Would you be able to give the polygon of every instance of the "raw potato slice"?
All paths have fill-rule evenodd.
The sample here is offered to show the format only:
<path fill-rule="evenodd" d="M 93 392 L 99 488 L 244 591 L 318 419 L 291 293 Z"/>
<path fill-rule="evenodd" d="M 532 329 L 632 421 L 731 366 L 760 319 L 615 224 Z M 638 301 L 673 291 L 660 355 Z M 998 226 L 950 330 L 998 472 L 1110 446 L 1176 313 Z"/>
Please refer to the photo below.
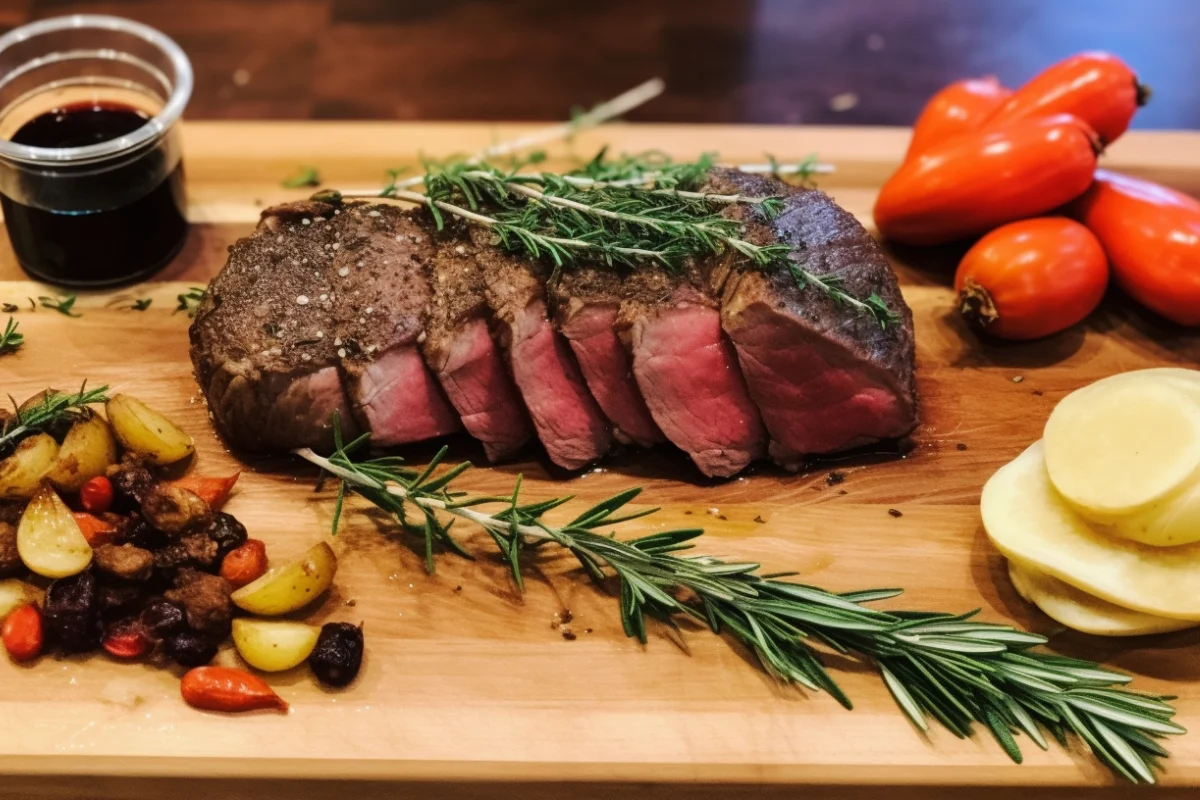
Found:
<path fill-rule="evenodd" d="M 233 621 L 232 637 L 239 655 L 253 668 L 267 672 L 279 672 L 289 670 L 303 663 L 315 649 L 320 633 L 320 628 L 297 622 L 259 620 L 240 618 Z"/>
<path fill-rule="evenodd" d="M 68 507 L 49 486 L 43 485 L 27 506 L 20 519 L 17 532 L 17 549 L 22 562 L 35 574 L 55 579 L 71 576 L 84 571 L 91 563 L 93 552 Z"/>
<path fill-rule="evenodd" d="M 104 474 L 108 466 L 116 462 L 117 458 L 116 442 L 108 425 L 98 414 L 73 424 L 64 438 L 55 462 L 45 477 L 59 490 L 65 492 L 75 492 L 89 479 Z"/>
<path fill-rule="evenodd" d="M 1110 536 L 1095 530 L 1060 497 L 1051 484 L 1044 460 L 1042 442 L 1037 442 L 990 478 L 982 492 L 981 511 L 986 532 L 997 548 L 1008 558 L 1041 571 L 1113 604 L 1155 615 L 1181 619 L 1200 620 L 1200 543 L 1162 549 Z"/>
<path fill-rule="evenodd" d="M 1189 419 L 1200 413 L 1200 371 L 1175 368 L 1160 368 L 1118 374 L 1071 394 L 1056 409 L 1046 427 L 1047 465 L 1056 487 L 1080 513 L 1112 535 L 1158 546 L 1175 546 L 1200 541 L 1200 466 L 1190 463 L 1197 439 L 1188 424 L 1178 425 L 1178 408 Z M 1124 434 L 1132 437 L 1121 446 L 1112 442 Z M 1086 484 L 1081 492 L 1081 476 Z"/>
<path fill-rule="evenodd" d="M 129 395 L 117 394 L 108 400 L 106 407 L 109 422 L 117 439 L 124 448 L 145 456 L 156 464 L 167 465 L 177 462 L 192 454 L 194 447 L 193 439 L 165 417 Z"/>
<path fill-rule="evenodd" d="M 53 465 L 59 449 L 57 442 L 49 434 L 39 433 L 22 440 L 11 455 L 0 462 L 0 498 L 30 498 L 37 492 L 45 475 Z"/>
<path fill-rule="evenodd" d="M 284 566 L 271 569 L 261 577 L 233 593 L 231 599 L 237 606 L 250 613 L 262 616 L 278 616 L 298 610 L 312 602 L 329 588 L 336 572 L 337 562 L 334 552 L 327 543 L 322 542 L 312 548 L 299 560 Z"/>
<path fill-rule="evenodd" d="M 1187 393 L 1164 380 L 1156 380 L 1148 376 L 1130 376 L 1123 380 L 1098 383 L 1070 394 L 1060 402 L 1051 415 L 1045 429 L 1046 464 L 1053 484 L 1064 498 L 1085 515 L 1105 524 L 1142 510 L 1188 485 L 1200 466 L 1200 407 Z"/>
<path fill-rule="evenodd" d="M 1119 637 L 1145 635 L 1177 631 L 1200 625 L 1199 622 L 1158 617 L 1118 606 L 1088 594 L 1044 573 L 1020 566 L 1015 562 L 1009 561 L 1009 574 L 1015 588 L 1024 599 L 1036 606 L 1049 617 L 1070 628 L 1088 634 Z"/>

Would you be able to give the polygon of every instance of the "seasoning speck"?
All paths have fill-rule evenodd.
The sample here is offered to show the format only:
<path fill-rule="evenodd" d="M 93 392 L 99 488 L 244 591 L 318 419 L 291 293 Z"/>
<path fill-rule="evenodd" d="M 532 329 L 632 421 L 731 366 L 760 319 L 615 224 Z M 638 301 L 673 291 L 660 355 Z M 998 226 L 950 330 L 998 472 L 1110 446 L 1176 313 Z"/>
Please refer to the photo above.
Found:
<path fill-rule="evenodd" d="M 347 607 L 355 607 L 357 604 L 357 600 L 352 598 L 345 601 L 344 605 Z"/>
<path fill-rule="evenodd" d="M 346 348 L 338 348 L 337 354 L 339 358 L 345 358 L 347 354 Z"/>
<path fill-rule="evenodd" d="M 845 481 L 845 474 L 839 471 L 831 471 L 826 477 L 826 481 L 827 485 L 832 486 L 840 484 Z"/>
<path fill-rule="evenodd" d="M 340 249 L 340 243 L 335 242 L 331 245 L 331 249 L 336 250 Z"/>
<path fill-rule="evenodd" d="M 1012 382 L 1015 383 L 1020 383 L 1024 381 L 1024 377 L 1020 375 L 1012 377 Z"/>
<path fill-rule="evenodd" d="M 319 296 L 319 300 L 323 301 L 327 301 L 329 299 L 329 295 L 324 293 Z"/>
<path fill-rule="evenodd" d="M 338 271 L 338 275 L 342 277 L 348 276 L 350 271 L 348 267 L 341 267 Z"/>
<path fill-rule="evenodd" d="M 305 295 L 300 295 L 296 297 L 296 303 L 300 305 L 307 305 L 310 299 Z"/>
<path fill-rule="evenodd" d="M 373 217 L 380 217 L 381 213 L 377 210 L 372 210 L 368 212 L 368 216 Z"/>
<path fill-rule="evenodd" d="M 899 518 L 903 516 L 902 512 L 899 510 L 894 508 L 890 508 L 887 513 L 894 518 Z"/>
<path fill-rule="evenodd" d="M 966 451 L 969 447 L 964 443 L 956 443 L 956 449 L 959 451 Z"/>
<path fill-rule="evenodd" d="M 305 226 L 311 225 L 311 220 L 307 218 L 305 218 L 301 220 L 301 224 Z"/>
<path fill-rule="evenodd" d="M 573 620 L 573 616 L 572 612 L 568 609 L 564 609 L 559 615 L 561 620 L 564 624 L 569 623 Z"/>
<path fill-rule="evenodd" d="M 572 631 L 568 629 L 564 629 L 562 632 L 562 636 L 565 640 L 569 641 L 573 641 L 577 639 L 576 634 Z"/>
<path fill-rule="evenodd" d="M 760 515 L 756 515 L 753 520 L 756 523 L 761 524 L 765 524 L 766 520 Z"/>
<path fill-rule="evenodd" d="M 1044 394 L 1042 390 L 1034 390 L 1033 389 L 1032 394 L 1036 396 L 1043 396 L 1043 393 Z"/>
<path fill-rule="evenodd" d="M 461 255 L 466 253 L 466 249 L 464 245 L 458 245 L 455 249 L 456 253 Z"/>
<path fill-rule="evenodd" d="M 715 507 L 711 507 L 707 509 L 706 513 L 710 515 L 715 517 L 720 514 L 719 508 Z"/>
<path fill-rule="evenodd" d="M 455 589 L 453 590 L 456 592 L 461 592 L 464 588 L 460 585 L 456 585 Z"/>
<path fill-rule="evenodd" d="M 343 343 L 340 337 L 336 337 L 333 343 L 335 347 L 340 347 Z"/>

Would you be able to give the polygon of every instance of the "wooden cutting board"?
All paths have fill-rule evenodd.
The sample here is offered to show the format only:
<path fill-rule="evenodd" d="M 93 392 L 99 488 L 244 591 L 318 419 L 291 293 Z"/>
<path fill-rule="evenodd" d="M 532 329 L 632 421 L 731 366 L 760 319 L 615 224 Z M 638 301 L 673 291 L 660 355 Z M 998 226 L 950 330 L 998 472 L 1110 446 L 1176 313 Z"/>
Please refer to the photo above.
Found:
<path fill-rule="evenodd" d="M 342 560 L 335 591 L 309 616 L 365 623 L 368 657 L 360 681 L 345 692 L 323 692 L 303 669 L 272 680 L 293 707 L 291 714 L 232 718 L 191 711 L 178 698 L 178 672 L 96 658 L 44 660 L 24 669 L 0 658 L 0 772 L 13 787 L 31 787 L 53 775 L 569 782 L 911 784 L 1011 786 L 1101 785 L 1113 779 L 1080 750 L 1040 752 L 1026 740 L 1026 764 L 1014 766 L 986 734 L 960 741 L 938 728 L 923 738 L 906 722 L 873 672 L 856 667 L 836 672 L 857 707 L 846 712 L 829 698 L 775 685 L 742 649 L 703 630 L 686 630 L 681 642 L 655 627 L 645 648 L 622 636 L 614 599 L 579 578 L 570 561 L 551 559 L 529 568 L 526 594 L 518 594 L 484 537 L 467 540 L 478 561 L 442 556 L 431 578 L 405 540 L 390 535 L 365 514 L 350 512 L 334 544 Z M 922 422 L 910 455 L 821 465 L 795 476 L 762 465 L 727 483 L 702 480 L 684 458 L 667 450 L 623 453 L 576 477 L 550 476 L 541 460 L 473 470 L 460 483 L 476 492 L 506 492 L 521 472 L 530 499 L 568 493 L 590 502 L 631 485 L 645 486 L 644 501 L 664 511 L 627 531 L 705 525 L 704 552 L 754 560 L 833 590 L 899 586 L 908 592 L 891 606 L 958 611 L 981 607 L 983 619 L 1014 622 L 1048 634 L 1059 651 L 1104 661 L 1138 675 L 1137 689 L 1178 694 L 1181 723 L 1200 728 L 1200 636 L 1188 633 L 1116 643 L 1063 632 L 1017 599 L 981 529 L 977 504 L 985 478 L 1038 437 L 1049 410 L 1067 391 L 1119 371 L 1162 365 L 1195 366 L 1200 341 L 1113 297 L 1086 326 L 1042 342 L 1018 345 L 982 344 L 957 320 L 947 286 L 955 252 L 906 252 L 895 261 L 916 320 Z M 110 294 L 80 296 L 72 320 L 26 301 L 54 290 L 24 281 L 5 240 L 0 245 L 0 300 L 15 302 L 27 344 L 18 354 L 0 358 L 0 390 L 19 399 L 47 386 L 108 385 L 140 397 L 180 422 L 198 440 L 197 472 L 245 471 L 229 508 L 281 561 L 330 536 L 331 491 L 314 491 L 315 470 L 285 459 L 241 465 L 214 437 L 187 358 L 187 315 L 173 312 L 176 294 L 218 272 L 228 244 L 251 230 L 262 206 L 306 194 L 279 184 L 302 164 L 319 167 L 326 185 L 378 187 L 386 168 L 415 167 L 418 154 L 467 152 L 527 130 L 526 126 L 208 123 L 187 125 L 185 152 L 194 227 L 184 253 L 155 282 Z M 866 221 L 875 191 L 905 149 L 907 131 L 886 129 L 616 126 L 586 134 L 558 152 L 585 158 L 604 142 L 621 152 L 659 148 L 681 158 L 714 149 L 728 162 L 762 161 L 764 153 L 799 159 L 814 151 L 839 169 L 820 184 Z M 1200 134 L 1136 133 L 1122 139 L 1105 160 L 1113 167 L 1200 191 Z M 1200 785 L 1200 736 L 1172 739 L 1164 783 Z M 453 457 L 480 459 L 479 449 L 455 440 Z M 129 310 L 133 298 L 154 298 L 148 311 Z M 418 463 L 432 451 L 417 446 L 407 452 Z M 569 608 L 571 641 L 557 622 Z"/>

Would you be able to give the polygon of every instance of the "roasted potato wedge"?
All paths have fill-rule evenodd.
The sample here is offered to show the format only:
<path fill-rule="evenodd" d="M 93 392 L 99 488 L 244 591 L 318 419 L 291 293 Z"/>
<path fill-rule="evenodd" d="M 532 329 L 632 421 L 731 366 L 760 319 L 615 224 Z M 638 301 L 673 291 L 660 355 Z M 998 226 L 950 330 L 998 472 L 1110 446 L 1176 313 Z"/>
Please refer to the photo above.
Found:
<path fill-rule="evenodd" d="M 319 627 L 297 622 L 241 618 L 233 620 L 232 637 L 239 655 L 252 667 L 265 672 L 279 672 L 291 669 L 303 663 L 315 648 L 320 632 Z"/>
<path fill-rule="evenodd" d="M 309 604 L 326 591 L 332 583 L 337 567 L 337 558 L 328 543 L 322 542 L 312 548 L 297 561 L 270 570 L 258 579 L 233 593 L 232 600 L 240 608 L 250 613 L 262 616 L 278 616 L 295 611 Z"/>
<path fill-rule="evenodd" d="M 67 506 L 52 488 L 44 483 L 24 510 L 17 529 L 17 548 L 22 561 L 33 573 L 46 577 L 56 579 L 78 574 L 88 567 L 93 557 L 93 551 Z"/>
<path fill-rule="evenodd" d="M 45 433 L 39 433 L 28 437 L 20 442 L 13 453 L 0 462 L 0 498 L 29 498 L 34 496 L 47 473 L 53 466 L 60 447 L 53 437 Z"/>
<path fill-rule="evenodd" d="M 89 417 L 75 422 L 65 435 L 53 465 L 45 477 L 61 492 L 75 492 L 89 479 L 105 473 L 107 467 L 117 462 L 117 448 L 115 439 L 106 421 L 98 415 L 94 414 Z"/>
<path fill-rule="evenodd" d="M 124 448 L 145 457 L 158 465 L 168 465 L 179 461 L 194 453 L 193 439 L 172 422 L 137 399 L 125 394 L 116 394 L 106 403 L 106 410 L 109 422 L 117 439 Z"/>

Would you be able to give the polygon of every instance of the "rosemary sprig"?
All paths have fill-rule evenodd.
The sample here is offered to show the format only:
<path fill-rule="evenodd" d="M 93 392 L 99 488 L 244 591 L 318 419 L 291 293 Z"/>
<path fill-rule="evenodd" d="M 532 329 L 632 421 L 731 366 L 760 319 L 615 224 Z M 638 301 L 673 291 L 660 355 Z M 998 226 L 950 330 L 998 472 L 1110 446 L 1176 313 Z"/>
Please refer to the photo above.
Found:
<path fill-rule="evenodd" d="M 1154 783 L 1156 759 L 1168 754 L 1156 739 L 1183 733 L 1166 698 L 1121 689 L 1131 678 L 1091 663 L 1033 650 L 1047 640 L 1009 626 L 975 621 L 974 614 L 877 610 L 865 604 L 899 595 L 899 590 L 886 589 L 836 593 L 762 574 L 760 564 L 725 561 L 703 555 L 682 555 L 703 532 L 698 529 L 666 531 L 623 541 L 601 531 L 654 511 L 622 512 L 641 490 L 633 488 L 599 503 L 562 525 L 549 524 L 543 516 L 572 498 L 525 502 L 520 498 L 521 478 L 509 496 L 470 496 L 451 487 L 470 465 L 463 463 L 435 475 L 445 454 L 444 448 L 423 470 L 407 469 L 398 458 L 354 459 L 366 436 L 344 445 L 335 419 L 336 451 L 327 459 L 305 448 L 296 453 L 341 479 L 337 512 L 348 487 L 395 517 L 402 529 L 423 539 L 427 570 L 433 572 L 435 547 L 472 557 L 450 534 L 456 519 L 477 525 L 489 534 L 520 587 L 522 558 L 541 545 L 554 544 L 569 551 L 594 581 L 616 578 L 625 633 L 645 643 L 647 615 L 672 626 L 688 618 L 731 636 L 753 651 L 765 669 L 780 680 L 828 692 L 849 709 L 852 705 L 821 660 L 821 649 L 856 657 L 875 667 L 905 715 L 922 731 L 931 716 L 959 737 L 969 736 L 975 723 L 985 726 L 1015 762 L 1023 758 L 1015 736 L 1023 731 L 1042 749 L 1048 747 L 1043 729 L 1064 745 L 1070 732 L 1085 741 L 1099 760 L 1130 781 Z"/>
<path fill-rule="evenodd" d="M 22 411 L 12 398 L 15 413 L 6 419 L 0 427 L 0 456 L 5 455 L 10 448 L 26 435 L 52 427 L 66 419 L 83 416 L 88 413 L 87 406 L 106 402 L 108 398 L 106 385 L 95 389 L 88 389 L 85 382 L 78 392 L 72 393 L 57 392 L 48 394 L 37 404 Z"/>
<path fill-rule="evenodd" d="M 20 348 L 24 343 L 24 335 L 17 332 L 18 324 L 14 318 L 10 316 L 3 332 L 0 336 L 0 355 L 13 352 Z"/>
<path fill-rule="evenodd" d="M 56 311 L 68 317 L 79 317 L 83 315 L 72 311 L 78 297 L 74 293 L 63 297 L 38 296 L 39 306 Z"/>
<path fill-rule="evenodd" d="M 174 312 L 187 312 L 189 318 L 194 317 L 198 310 L 199 306 L 204 299 L 207 291 L 202 287 L 191 287 L 185 292 L 177 295 L 177 305 Z"/>

